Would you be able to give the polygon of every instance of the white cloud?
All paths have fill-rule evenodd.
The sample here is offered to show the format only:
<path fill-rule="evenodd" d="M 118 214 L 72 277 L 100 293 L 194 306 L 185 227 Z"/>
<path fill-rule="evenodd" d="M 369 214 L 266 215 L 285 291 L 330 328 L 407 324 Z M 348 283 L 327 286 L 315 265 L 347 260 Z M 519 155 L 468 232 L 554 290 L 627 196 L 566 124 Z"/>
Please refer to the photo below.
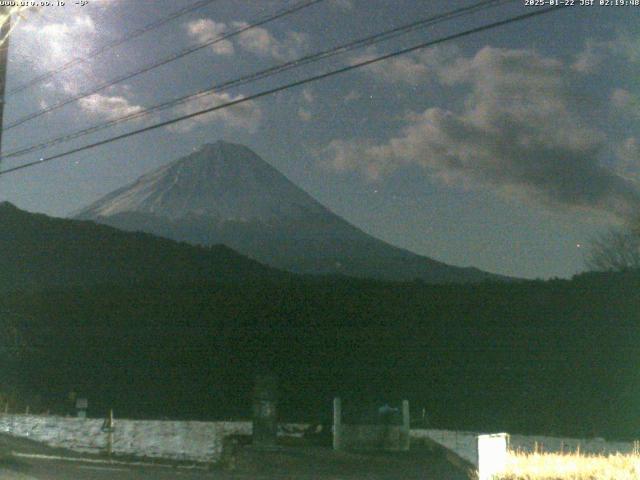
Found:
<path fill-rule="evenodd" d="M 252 27 L 234 38 L 236 45 L 248 52 L 261 56 L 268 56 L 280 60 L 290 60 L 301 55 L 308 46 L 309 39 L 307 34 L 293 31 L 286 32 L 281 39 L 277 38 L 268 30 L 262 27 Z M 235 31 L 250 26 L 245 22 L 233 22 L 229 25 L 206 18 L 202 18 L 186 24 L 186 29 L 189 36 L 200 43 L 206 42 L 214 39 L 229 31 Z M 211 46 L 213 52 L 220 55 L 232 55 L 235 51 L 234 43 L 230 40 L 222 40 Z"/>
<path fill-rule="evenodd" d="M 191 130 L 199 125 L 211 123 L 222 123 L 223 125 L 253 131 L 258 127 L 262 117 L 262 112 L 259 106 L 253 101 L 248 101 L 234 106 L 221 109 L 186 120 L 169 127 L 170 130 L 180 132 L 186 132 Z M 177 108 L 177 113 L 183 115 L 187 115 L 195 112 L 242 99 L 242 95 L 235 96 L 225 93 L 213 93 L 201 96 L 194 100 Z"/>
<path fill-rule="evenodd" d="M 226 24 L 220 22 L 216 22 L 210 19 L 199 19 L 188 23 L 186 26 L 189 36 L 201 43 L 206 43 L 206 42 L 217 38 L 224 34 L 224 32 L 228 30 Z M 222 40 L 211 45 L 211 48 L 214 53 L 221 55 L 230 55 L 234 53 L 234 47 L 231 41 L 226 40 Z"/>
<path fill-rule="evenodd" d="M 305 122 L 309 122 L 313 117 L 313 115 L 310 107 L 315 103 L 315 96 L 313 92 L 310 88 L 303 88 L 301 95 L 301 99 L 304 106 L 299 107 L 297 114 L 300 119 Z"/>
<path fill-rule="evenodd" d="M 325 165 L 338 172 L 343 172 L 355 170 L 361 170 L 369 180 L 375 181 L 394 170 L 398 167 L 397 160 L 389 156 L 376 154 L 383 147 L 376 145 L 372 140 L 352 140 L 348 141 L 336 139 L 330 142 L 325 152 L 327 159 Z"/>
<path fill-rule="evenodd" d="M 574 71 L 586 74 L 595 72 L 602 64 L 606 58 L 609 47 L 606 42 L 600 42 L 592 40 L 586 40 L 584 49 L 576 55 L 573 63 L 571 67 Z"/>
<path fill-rule="evenodd" d="M 572 69 L 556 59 L 545 57 L 528 50 L 514 50 L 485 47 L 470 58 L 459 57 L 454 61 L 448 60 L 432 67 L 441 82 L 448 85 L 468 85 L 472 90 L 461 112 L 432 108 L 409 116 L 401 132 L 386 142 L 336 140 L 327 149 L 330 165 L 337 170 L 360 170 L 373 180 L 403 165 L 419 165 L 435 177 L 450 183 L 490 187 L 502 194 L 538 201 L 550 206 L 603 211 L 623 216 L 640 205 L 640 192 L 625 179 L 600 165 L 599 158 L 605 137 L 575 111 Z"/>
<path fill-rule="evenodd" d="M 308 104 L 313 104 L 315 101 L 315 96 L 313 92 L 310 88 L 304 88 L 302 91 L 302 97 L 304 101 Z"/>
<path fill-rule="evenodd" d="M 243 49 L 260 56 L 270 56 L 278 60 L 289 60 L 301 55 L 308 45 L 308 35 L 304 33 L 292 31 L 287 32 L 283 39 L 278 39 L 270 33 L 267 29 L 260 27 L 256 27 L 242 33 L 238 37 L 237 42 Z M 241 28 L 248 26 L 247 22 L 234 22 L 234 27 Z"/>
<path fill-rule="evenodd" d="M 138 105 L 132 105 L 127 98 L 120 96 L 111 96 L 99 94 L 95 94 L 79 100 L 80 107 L 85 111 L 91 114 L 100 116 L 105 118 L 111 120 L 137 113 L 141 111 L 142 107 Z"/>
<path fill-rule="evenodd" d="M 304 108 L 300 108 L 298 111 L 298 117 L 302 120 L 306 122 L 310 121 L 313 117 L 310 111 Z"/>
<path fill-rule="evenodd" d="M 609 42 L 609 48 L 612 53 L 619 56 L 628 62 L 633 63 L 640 63 L 640 36 L 638 33 L 634 33 L 627 31 L 619 31 L 613 41 Z"/>
<path fill-rule="evenodd" d="M 354 6 L 353 0 L 331 0 L 330 3 L 331 6 L 339 9 L 346 10 L 351 10 L 355 7 Z"/>
<path fill-rule="evenodd" d="M 640 118 L 640 96 L 633 94 L 627 90 L 619 88 L 612 90 L 611 97 L 611 102 L 613 107 L 620 113 L 627 115 L 631 115 Z"/>
<path fill-rule="evenodd" d="M 623 174 L 635 177 L 640 178 L 640 141 L 634 137 L 628 137 L 617 149 L 617 155 L 620 162 L 620 169 Z"/>
<path fill-rule="evenodd" d="M 86 49 L 86 45 L 70 45 L 66 42 L 72 42 L 80 37 L 92 34 L 96 32 L 96 27 L 92 18 L 88 15 L 77 15 L 69 18 L 60 18 L 58 22 L 54 21 L 45 22 L 41 17 L 34 17 L 28 22 L 23 22 L 19 28 L 22 31 L 27 32 L 33 42 L 48 47 L 43 52 L 42 58 L 46 63 L 57 62 L 64 60 L 69 60 L 70 54 L 78 49 Z M 21 45 L 19 43 L 15 48 L 20 49 Z"/>
<path fill-rule="evenodd" d="M 344 98 L 344 102 L 349 102 L 358 100 L 362 97 L 361 93 L 355 90 L 351 90 Z"/>
<path fill-rule="evenodd" d="M 585 42 L 584 49 L 576 55 L 572 67 L 575 71 L 588 74 L 596 72 L 605 62 L 609 57 L 614 56 L 622 59 L 628 63 L 640 63 L 640 35 L 625 31 L 619 31 L 613 39 L 608 41 L 589 39 Z"/>
<path fill-rule="evenodd" d="M 396 57 L 369 65 L 364 69 L 378 79 L 390 83 L 405 83 L 411 85 L 416 85 L 428 80 L 433 80 L 446 74 L 446 66 L 451 65 L 460 54 L 459 49 L 451 45 L 446 46 L 435 46 L 425 50 L 402 56 Z M 349 63 L 354 64 L 367 61 L 381 54 L 374 49 L 370 49 L 364 53 L 351 58 Z"/>
<path fill-rule="evenodd" d="M 56 19 L 47 21 L 41 16 L 31 16 L 28 22 L 23 22 L 18 26 L 16 31 L 19 37 L 11 46 L 15 48 L 18 58 L 28 56 L 34 52 L 38 52 L 38 62 L 34 67 L 41 73 L 53 70 L 79 57 L 85 56 L 94 48 L 93 43 L 96 32 L 96 26 L 92 17 L 87 14 L 80 14 L 73 16 L 62 16 Z M 54 82 L 50 82 L 52 89 L 62 89 L 68 93 L 76 93 L 80 90 L 82 74 L 88 77 L 92 75 L 91 67 L 84 63 L 77 66 L 74 71 L 69 71 L 57 76 Z"/>

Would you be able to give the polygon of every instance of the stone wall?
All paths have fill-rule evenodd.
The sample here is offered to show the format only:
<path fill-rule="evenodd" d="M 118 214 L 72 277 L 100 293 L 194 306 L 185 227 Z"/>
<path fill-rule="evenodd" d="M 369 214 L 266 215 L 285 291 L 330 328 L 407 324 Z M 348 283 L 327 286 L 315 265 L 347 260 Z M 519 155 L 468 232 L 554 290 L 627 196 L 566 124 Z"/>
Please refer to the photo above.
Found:
<path fill-rule="evenodd" d="M 249 436 L 252 432 L 252 422 L 217 422 L 120 420 L 116 419 L 112 439 L 112 450 L 115 455 L 121 455 L 201 462 L 218 462 L 222 454 L 223 439 L 227 436 L 237 434 Z M 0 418 L 0 431 L 6 433 L 44 443 L 50 447 L 63 448 L 82 453 L 102 454 L 107 452 L 109 434 L 102 431 L 103 419 L 85 419 L 49 416 L 3 415 Z"/>
<path fill-rule="evenodd" d="M 201 462 L 217 462 L 221 459 L 224 438 L 233 435 L 252 435 L 252 422 L 222 422 L 123 420 L 116 419 L 113 435 L 113 454 Z M 59 447 L 82 453 L 106 453 L 108 446 L 108 433 L 102 431 L 103 420 L 48 416 L 18 415 L 0 415 L 0 432 L 31 439 L 53 447 Z M 525 451 L 566 452 L 579 450 L 584 453 L 601 454 L 633 452 L 633 442 L 609 442 L 602 439 L 578 439 L 537 436 L 510 435 L 510 449 Z M 478 465 L 477 440 L 479 433 L 429 429 L 415 429 L 410 431 L 410 437 L 415 440 L 428 439 L 451 451 L 473 465 Z M 372 442 L 386 442 L 391 437 L 401 434 L 390 430 L 401 430 L 400 426 L 363 426 L 349 426 L 355 430 L 348 432 L 345 441 L 350 442 L 350 437 L 359 443 L 368 438 Z M 279 435 L 298 436 L 309 426 L 305 424 L 279 424 Z M 381 427 L 385 432 L 376 429 Z"/>

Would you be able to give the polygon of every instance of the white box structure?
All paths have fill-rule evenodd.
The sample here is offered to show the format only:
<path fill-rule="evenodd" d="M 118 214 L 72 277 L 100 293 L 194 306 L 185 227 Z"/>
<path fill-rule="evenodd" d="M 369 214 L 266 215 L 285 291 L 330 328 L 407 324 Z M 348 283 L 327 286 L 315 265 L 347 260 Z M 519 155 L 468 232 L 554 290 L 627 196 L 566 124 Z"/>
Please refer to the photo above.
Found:
<path fill-rule="evenodd" d="M 477 436 L 478 465 L 478 480 L 492 480 L 496 474 L 503 472 L 507 465 L 507 460 L 509 444 L 509 435 L 505 433 L 481 435 Z"/>

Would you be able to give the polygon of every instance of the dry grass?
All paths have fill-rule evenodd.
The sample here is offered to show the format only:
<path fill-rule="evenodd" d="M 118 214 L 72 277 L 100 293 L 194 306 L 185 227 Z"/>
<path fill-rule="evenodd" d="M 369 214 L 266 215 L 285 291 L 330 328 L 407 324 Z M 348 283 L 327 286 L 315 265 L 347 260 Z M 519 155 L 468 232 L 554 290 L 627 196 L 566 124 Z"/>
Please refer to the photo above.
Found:
<path fill-rule="evenodd" d="M 556 454 L 552 453 L 527 453 L 513 452 L 509 455 L 506 472 L 498 477 L 499 480 L 640 480 L 640 455 L 588 455 L 577 453 Z"/>

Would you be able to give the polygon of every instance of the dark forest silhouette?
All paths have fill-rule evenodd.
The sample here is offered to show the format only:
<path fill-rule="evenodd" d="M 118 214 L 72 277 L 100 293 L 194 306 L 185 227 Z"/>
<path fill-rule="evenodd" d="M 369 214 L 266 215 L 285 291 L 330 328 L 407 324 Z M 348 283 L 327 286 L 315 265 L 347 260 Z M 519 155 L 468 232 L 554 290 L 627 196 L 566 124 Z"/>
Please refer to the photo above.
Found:
<path fill-rule="evenodd" d="M 87 223 L 48 219 L 5 206 L 4 221 L 13 218 L 14 226 L 2 230 L 3 262 L 0 279 L 5 291 L 0 297 L 0 312 L 10 312 L 25 347 L 17 354 L 5 347 L 3 389 L 14 389 L 21 405 L 30 402 L 32 409 L 61 411 L 70 390 L 90 398 L 90 415 L 102 415 L 111 407 L 121 417 L 212 419 L 249 417 L 253 375 L 257 370 L 272 369 L 280 378 L 282 420 L 329 421 L 332 396 L 340 395 L 348 401 L 396 402 L 407 397 L 416 411 L 426 410 L 432 426 L 453 429 L 615 437 L 635 437 L 639 427 L 640 374 L 636 365 L 640 354 L 640 275 L 636 272 L 582 274 L 572 279 L 467 285 L 429 285 L 419 281 L 396 283 L 337 277 L 294 276 L 267 269 L 224 248 L 203 249 Z M 28 223 L 53 222 L 60 227 L 60 238 L 33 238 Z M 52 245 L 72 245 L 75 227 L 94 231 L 93 242 L 75 243 L 72 251 L 52 249 Z M 119 234 L 131 239 L 121 245 L 115 239 Z M 55 272 L 68 272 L 63 279 Z M 12 290 L 5 288 L 18 279 Z"/>

